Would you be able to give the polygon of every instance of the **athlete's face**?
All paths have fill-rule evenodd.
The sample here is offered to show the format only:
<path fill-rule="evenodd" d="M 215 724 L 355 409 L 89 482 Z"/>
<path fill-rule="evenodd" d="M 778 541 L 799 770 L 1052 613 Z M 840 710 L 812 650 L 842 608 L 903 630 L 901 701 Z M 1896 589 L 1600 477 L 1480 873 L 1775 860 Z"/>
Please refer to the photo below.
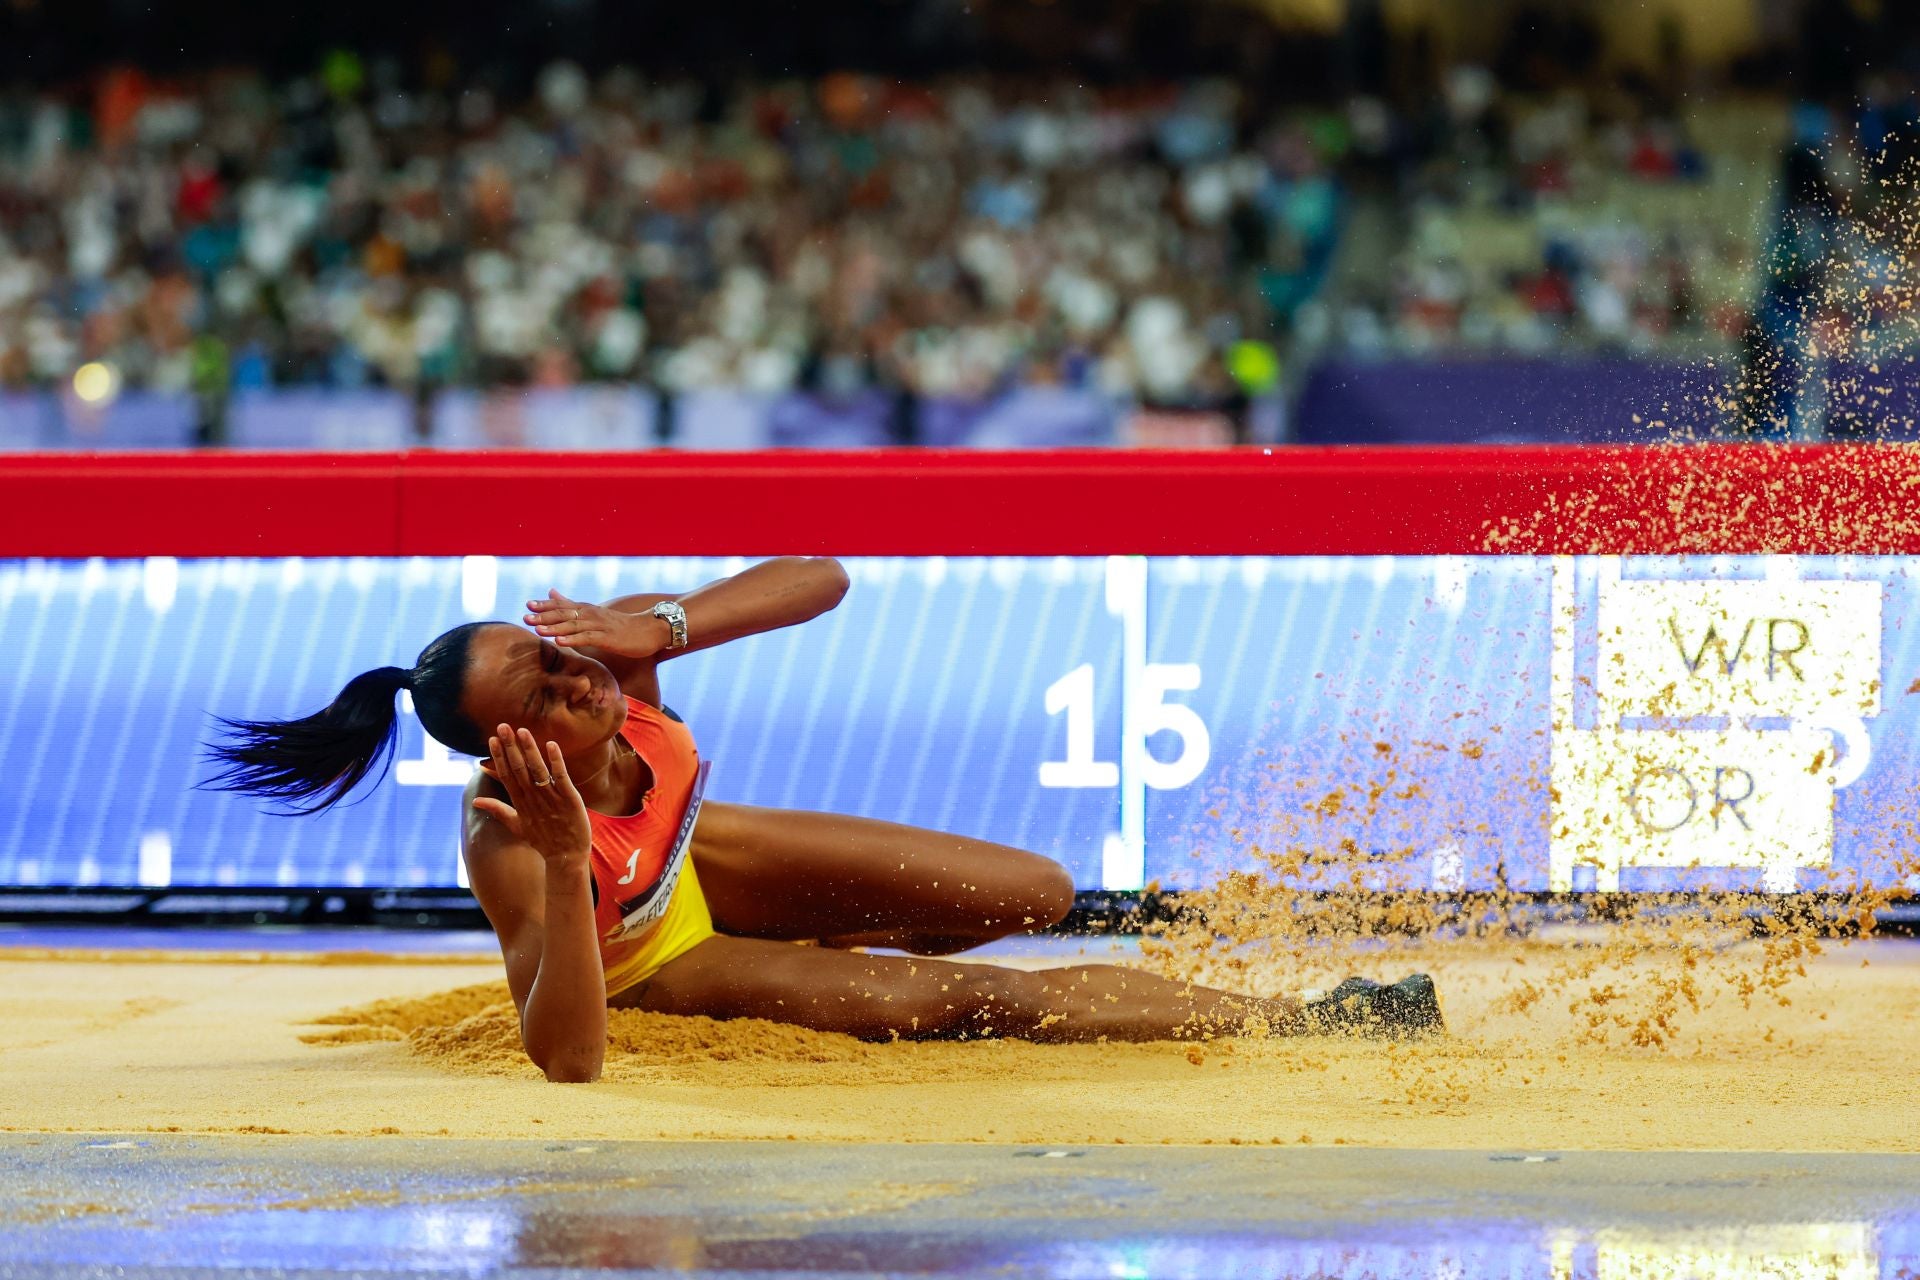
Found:
<path fill-rule="evenodd" d="M 539 742 L 556 741 L 564 755 L 573 756 L 597 746 L 616 733 L 627 717 L 627 705 L 615 677 L 603 663 L 576 651 L 565 649 L 515 626 L 502 624 L 479 629 L 472 638 L 462 710 L 485 732 L 491 735 L 499 724 L 528 728 Z"/>

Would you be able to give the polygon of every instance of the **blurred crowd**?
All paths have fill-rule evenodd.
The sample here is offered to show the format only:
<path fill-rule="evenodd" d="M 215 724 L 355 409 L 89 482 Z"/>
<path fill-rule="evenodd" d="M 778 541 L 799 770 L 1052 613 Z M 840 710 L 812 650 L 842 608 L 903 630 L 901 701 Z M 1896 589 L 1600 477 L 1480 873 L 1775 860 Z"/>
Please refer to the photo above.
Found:
<path fill-rule="evenodd" d="M 1532 94 L 1509 93 L 1484 67 L 1458 66 L 1447 72 L 1431 110 L 1417 117 L 1395 116 L 1380 103 L 1358 98 L 1348 107 L 1357 158 L 1344 167 L 1352 204 L 1364 208 L 1370 191 L 1378 217 L 1355 220 L 1354 235 L 1372 235 L 1372 248 L 1354 247 L 1346 280 L 1300 317 L 1307 345 L 1349 354 L 1421 354 L 1459 348 L 1537 353 L 1595 351 L 1674 354 L 1736 339 L 1748 320 L 1757 280 L 1757 259 L 1779 130 L 1767 107 L 1731 110 L 1744 151 L 1704 146 L 1676 101 L 1633 82 Z"/>
<path fill-rule="evenodd" d="M 355 60 L 336 56 L 319 75 L 278 85 L 240 74 L 162 86 L 119 72 L 85 102 L 45 95 L 0 99 L 0 384 L 59 381 L 84 361 L 106 361 L 131 384 L 186 389 L 206 384 L 560 385 L 587 379 L 640 379 L 665 389 L 888 386 L 926 394 L 981 394 L 1009 381 L 1086 385 L 1157 402 L 1216 395 L 1272 366 L 1257 355 L 1278 299 L 1309 292 L 1336 239 L 1339 200 L 1328 158 L 1309 131 L 1284 123 L 1243 135 L 1232 88 L 1208 82 L 1116 92 L 961 77 L 911 85 L 850 75 L 724 91 L 552 64 L 523 101 L 503 101 L 479 88 L 427 91 L 373 83 Z"/>
<path fill-rule="evenodd" d="M 123 69 L 77 93 L 0 92 L 0 386 L 58 384 L 92 361 L 132 386 L 209 393 L 271 385 L 431 388 L 638 380 L 671 393 L 722 387 L 979 396 L 1016 383 L 1085 387 L 1152 404 L 1209 404 L 1273 391 L 1288 358 L 1451 349 L 1682 351 L 1736 341 L 1752 322 L 1782 139 L 1763 104 L 1727 131 L 1746 151 L 1711 146 L 1673 99 L 1633 85 L 1515 93 L 1482 67 L 1450 68 L 1431 101 L 1412 109 L 1358 92 L 1337 105 L 1279 110 L 1252 104 L 1229 78 L 1097 87 L 1061 80 L 961 74 L 911 82 L 852 74 L 718 87 L 552 64 L 512 98 L 444 73 L 429 88 L 337 53 L 311 75 L 279 82 L 237 72 L 157 82 Z"/>

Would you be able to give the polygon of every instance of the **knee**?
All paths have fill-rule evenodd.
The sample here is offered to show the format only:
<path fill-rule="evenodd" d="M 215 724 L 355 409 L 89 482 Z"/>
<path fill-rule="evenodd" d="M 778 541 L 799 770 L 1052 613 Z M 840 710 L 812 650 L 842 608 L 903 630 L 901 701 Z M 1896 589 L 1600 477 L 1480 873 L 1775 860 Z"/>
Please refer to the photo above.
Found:
<path fill-rule="evenodd" d="M 1066 917 L 1074 903 L 1075 891 L 1072 876 L 1063 865 L 1046 860 L 1045 865 L 1036 872 L 1030 893 L 1028 909 L 1024 914 L 1033 921 L 1026 928 L 1036 930 L 1056 925 Z"/>
<path fill-rule="evenodd" d="M 1074 902 L 1074 888 L 1071 874 L 1061 865 L 1039 855 L 1028 854 L 1017 876 L 1004 881 L 995 916 L 966 945 L 971 946 L 1015 934 L 1037 932 L 1057 924 L 1066 917 Z"/>

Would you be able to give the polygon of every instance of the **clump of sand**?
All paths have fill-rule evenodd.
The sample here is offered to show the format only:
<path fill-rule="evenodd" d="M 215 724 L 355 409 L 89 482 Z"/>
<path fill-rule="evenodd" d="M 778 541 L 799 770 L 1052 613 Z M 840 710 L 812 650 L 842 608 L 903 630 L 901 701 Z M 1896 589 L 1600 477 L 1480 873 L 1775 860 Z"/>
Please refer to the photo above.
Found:
<path fill-rule="evenodd" d="M 336 1035 L 325 1033 L 307 1037 L 310 1042 L 323 1043 L 335 1040 L 382 1038 L 403 1039 L 417 1031 L 448 1026 L 487 1011 L 504 1002 L 512 1008 L 505 981 L 463 986 L 425 998 L 387 998 L 312 1020 L 314 1024 L 340 1028 Z M 353 1034 L 379 1031 L 384 1035 Z"/>
<path fill-rule="evenodd" d="M 912 1042 L 877 1043 L 760 1019 L 719 1020 L 614 1008 L 608 1012 L 608 1041 L 603 1078 L 610 1081 L 697 1077 L 723 1063 L 741 1070 L 758 1085 L 816 1084 L 827 1067 L 837 1083 L 902 1084 L 931 1081 L 1047 1076 L 1073 1072 L 1056 1054 L 1054 1071 L 1049 1072 L 1047 1047 L 989 1039 L 949 1044 Z M 329 1030 L 301 1036 L 308 1044 L 341 1045 L 386 1040 L 404 1042 L 412 1054 L 445 1069 L 465 1074 L 537 1075 L 522 1046 L 517 1013 L 504 982 L 492 982 L 417 997 L 377 1001 L 318 1019 Z"/>

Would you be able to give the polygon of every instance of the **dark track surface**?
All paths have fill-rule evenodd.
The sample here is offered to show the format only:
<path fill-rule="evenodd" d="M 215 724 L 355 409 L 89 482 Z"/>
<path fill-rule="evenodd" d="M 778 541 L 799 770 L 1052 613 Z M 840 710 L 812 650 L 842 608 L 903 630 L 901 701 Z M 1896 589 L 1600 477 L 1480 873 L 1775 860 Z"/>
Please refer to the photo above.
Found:
<path fill-rule="evenodd" d="M 673 1143 L 669 1144 L 9 1134 L 0 1136 L 0 1276 L 331 1276 L 358 1273 L 629 1273 L 707 1277 L 835 1276 L 1338 1277 L 1828 1276 L 1885 1277 L 1920 1274 L 1920 1157 L 1175 1148 Z"/>

